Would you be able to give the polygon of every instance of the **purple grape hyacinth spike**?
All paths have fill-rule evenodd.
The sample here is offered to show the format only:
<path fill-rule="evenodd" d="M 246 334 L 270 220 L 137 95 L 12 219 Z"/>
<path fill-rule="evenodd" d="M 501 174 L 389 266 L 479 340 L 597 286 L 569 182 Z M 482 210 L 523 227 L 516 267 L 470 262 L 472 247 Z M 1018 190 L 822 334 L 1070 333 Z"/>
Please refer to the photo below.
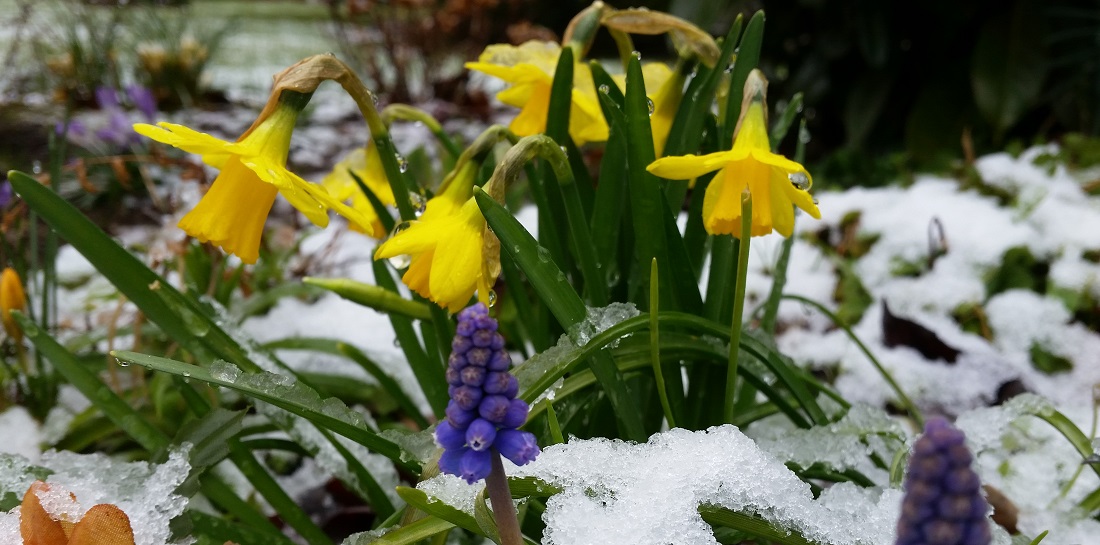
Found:
<path fill-rule="evenodd" d="M 989 545 L 991 537 L 988 513 L 989 505 L 982 493 L 980 478 L 971 466 L 973 458 L 966 448 L 964 434 L 941 417 L 927 421 L 924 433 L 914 444 L 904 485 L 905 493 L 897 529 L 896 545 Z"/>
<path fill-rule="evenodd" d="M 480 303 L 462 310 L 459 314 L 447 371 L 451 399 L 446 410 L 446 419 L 437 426 L 435 433 L 436 443 L 444 449 L 438 464 L 442 472 L 460 477 L 472 484 L 486 477 L 491 470 L 492 456 L 502 455 L 518 465 L 533 461 L 540 451 L 533 434 L 516 429 L 525 423 L 529 412 L 528 404 L 516 398 L 519 388 L 518 381 L 508 372 L 512 360 L 504 347 L 505 341 L 498 331 L 497 321 L 489 316 L 487 307 Z"/>

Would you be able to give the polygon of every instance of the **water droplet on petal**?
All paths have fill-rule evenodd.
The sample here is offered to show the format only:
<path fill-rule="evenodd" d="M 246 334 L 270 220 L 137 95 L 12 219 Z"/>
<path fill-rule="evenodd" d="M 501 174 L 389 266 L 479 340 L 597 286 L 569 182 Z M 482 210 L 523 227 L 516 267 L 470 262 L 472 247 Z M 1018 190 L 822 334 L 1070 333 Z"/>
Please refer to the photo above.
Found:
<path fill-rule="evenodd" d="M 599 92 L 600 92 L 604 94 L 608 94 L 610 90 L 610 87 L 606 84 L 601 84 L 598 88 Z"/>
<path fill-rule="evenodd" d="M 789 173 L 788 178 L 794 188 L 803 191 L 810 189 L 811 183 L 809 177 L 804 173 L 800 172 Z"/>
<path fill-rule="evenodd" d="M 490 308 L 494 307 L 497 301 L 497 293 L 493 290 L 488 291 L 488 305 Z"/>
<path fill-rule="evenodd" d="M 650 116 L 652 116 L 655 110 L 655 106 L 653 100 L 647 97 L 646 101 L 647 101 L 648 112 Z"/>

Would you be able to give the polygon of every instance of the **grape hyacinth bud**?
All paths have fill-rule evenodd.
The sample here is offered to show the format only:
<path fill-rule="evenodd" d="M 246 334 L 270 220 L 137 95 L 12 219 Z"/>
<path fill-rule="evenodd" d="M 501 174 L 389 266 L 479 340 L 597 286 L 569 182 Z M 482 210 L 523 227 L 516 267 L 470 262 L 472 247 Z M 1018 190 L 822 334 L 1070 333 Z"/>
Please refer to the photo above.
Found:
<path fill-rule="evenodd" d="M 518 465 L 523 465 L 535 459 L 540 451 L 533 434 L 515 429 L 525 423 L 530 408 L 524 401 L 517 399 L 518 381 L 508 371 L 512 361 L 504 346 L 504 339 L 497 330 L 497 321 L 488 316 L 487 306 L 479 303 L 460 312 L 447 369 L 447 378 L 451 400 L 446 409 L 446 418 L 435 428 L 436 443 L 445 450 L 438 463 L 442 472 L 461 477 L 471 484 L 489 475 L 493 456 L 499 453 Z"/>
<path fill-rule="evenodd" d="M 928 420 L 923 434 L 915 443 L 909 463 L 904 486 L 905 492 L 897 528 L 897 545 L 988 545 L 991 540 L 988 512 L 989 506 L 982 493 L 980 478 L 971 467 L 973 458 L 966 446 L 964 434 L 941 417 Z"/>

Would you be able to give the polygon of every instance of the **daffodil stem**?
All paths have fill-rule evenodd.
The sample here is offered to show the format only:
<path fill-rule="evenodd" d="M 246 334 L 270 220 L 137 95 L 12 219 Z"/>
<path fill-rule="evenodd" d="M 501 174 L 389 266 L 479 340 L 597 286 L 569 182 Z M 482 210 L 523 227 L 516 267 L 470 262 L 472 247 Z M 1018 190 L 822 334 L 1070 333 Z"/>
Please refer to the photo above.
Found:
<path fill-rule="evenodd" d="M 406 104 L 391 104 L 384 108 L 379 116 L 386 125 L 396 119 L 400 119 L 422 123 L 438 140 L 452 158 L 457 158 L 463 152 L 443 130 L 441 124 L 433 116 L 422 110 Z"/>
<path fill-rule="evenodd" d="M 732 424 L 734 416 L 738 366 L 739 362 L 739 346 L 742 328 L 749 252 L 751 237 L 752 213 L 752 200 L 751 195 L 742 201 L 741 210 L 740 240 L 735 282 L 728 365 L 724 405 L 724 421 Z"/>
<path fill-rule="evenodd" d="M 397 152 L 389 135 L 387 127 L 375 105 L 375 97 L 349 68 L 335 79 L 352 97 L 364 117 L 376 145 L 386 176 L 391 188 L 401 219 L 408 222 L 417 216 L 410 197 L 410 191 L 414 191 L 416 187 L 410 187 L 401 171 L 397 157 Z"/>
<path fill-rule="evenodd" d="M 545 135 L 532 135 L 520 139 L 508 152 L 498 165 L 486 187 L 486 191 L 498 202 L 502 202 L 507 185 L 517 178 L 527 164 L 536 157 L 543 159 L 550 167 L 561 191 L 567 220 L 569 224 L 576 258 L 584 278 L 585 292 L 590 302 L 598 306 L 605 305 L 608 300 L 607 287 L 592 240 L 576 182 L 566 154 L 555 140 Z"/>
<path fill-rule="evenodd" d="M 624 69 L 625 71 L 628 66 L 631 58 L 634 52 L 634 44 L 629 34 L 620 30 L 608 28 L 609 32 L 614 40 Z"/>
<path fill-rule="evenodd" d="M 658 265 L 657 259 L 653 258 L 651 262 L 650 291 L 650 304 L 649 308 L 650 320 L 650 349 L 651 361 L 660 402 L 667 422 L 670 429 L 676 427 L 675 421 L 668 398 L 660 357 L 659 328 L 658 314 L 659 310 Z"/>
<path fill-rule="evenodd" d="M 500 455 L 494 449 L 490 455 L 491 463 L 491 470 L 486 479 L 486 487 L 493 510 L 493 517 L 496 521 L 501 540 L 501 545 L 523 545 L 523 541 L 514 504 Z"/>

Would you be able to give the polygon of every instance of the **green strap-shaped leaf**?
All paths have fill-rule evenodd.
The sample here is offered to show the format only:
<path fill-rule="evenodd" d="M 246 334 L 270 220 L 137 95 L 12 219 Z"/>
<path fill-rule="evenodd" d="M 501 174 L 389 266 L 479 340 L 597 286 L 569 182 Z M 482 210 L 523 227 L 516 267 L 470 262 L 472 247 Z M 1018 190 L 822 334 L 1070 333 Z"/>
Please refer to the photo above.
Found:
<path fill-rule="evenodd" d="M 264 519 L 266 526 L 258 526 L 251 524 L 247 521 L 236 523 L 219 516 L 188 509 L 187 514 L 192 521 L 194 537 L 207 536 L 214 543 L 220 543 L 229 540 L 239 545 L 294 545 L 294 542 L 277 530 L 268 522 Z M 270 531 L 265 528 L 270 526 Z"/>
<path fill-rule="evenodd" d="M 175 290 L 162 278 L 120 246 L 74 207 L 48 188 L 24 173 L 12 170 L 8 177 L 14 191 L 57 232 L 74 247 L 153 322 L 167 334 L 191 352 L 201 357 L 210 353 L 204 342 L 211 326 L 199 314 L 169 303 Z M 248 363 L 241 362 L 240 365 L 247 367 Z M 221 355 L 228 360 L 231 355 Z"/>
<path fill-rule="evenodd" d="M 432 314 L 428 304 L 406 299 L 398 294 L 385 288 L 375 285 L 344 278 L 320 278 L 306 277 L 301 280 L 306 284 L 316 286 L 332 292 L 348 300 L 386 314 L 397 314 L 412 319 L 427 321 L 432 320 Z"/>
<path fill-rule="evenodd" d="M 759 64 L 761 45 L 763 36 L 765 19 L 764 10 L 759 10 L 751 18 L 740 41 L 737 51 L 737 57 L 731 73 L 726 107 L 722 125 L 722 142 L 732 142 L 734 131 L 740 115 L 745 83 L 749 74 Z"/>
<path fill-rule="evenodd" d="M 403 315 L 391 313 L 389 318 L 399 344 L 428 401 L 437 417 L 442 417 L 448 398 L 444 370 L 433 355 L 429 355 L 422 346 L 409 318 Z M 386 263 L 376 259 L 372 264 L 376 284 L 381 287 L 396 294 L 398 289 Z"/>
<path fill-rule="evenodd" d="M 349 545 L 410 545 L 451 530 L 455 525 L 442 519 L 432 516 L 427 516 L 388 533 L 379 538 L 362 538 L 350 543 Z"/>
<path fill-rule="evenodd" d="M 627 168 L 627 145 L 625 135 L 625 121 L 613 124 L 609 119 L 617 113 L 621 117 L 622 92 L 603 68 L 596 61 L 590 65 L 594 81 L 598 85 L 600 105 L 609 126 L 609 135 L 600 164 L 600 180 L 595 190 L 594 204 L 590 222 L 590 229 L 592 245 L 600 258 L 605 277 L 605 283 L 610 284 L 606 278 L 613 269 L 618 267 L 619 237 L 625 205 L 627 179 L 621 175 Z"/>
<path fill-rule="evenodd" d="M 402 486 L 397 486 L 397 493 L 407 504 L 433 516 L 446 521 L 453 525 L 457 526 L 480 535 L 484 534 L 474 517 L 439 500 L 429 498 L 426 493 L 418 489 Z"/>
<path fill-rule="evenodd" d="M 816 545 L 816 543 L 805 538 L 795 531 L 784 529 L 777 529 L 767 522 L 759 518 L 720 507 L 705 505 L 698 508 L 700 514 L 705 521 L 713 526 L 719 526 L 733 529 L 764 541 L 784 545 Z"/>
<path fill-rule="evenodd" d="M 149 452 L 155 454 L 166 450 L 170 444 L 169 438 L 161 431 L 151 424 L 90 370 L 79 362 L 71 353 L 24 315 L 13 311 L 12 313 L 27 338 L 43 356 L 53 363 L 54 367 L 59 373 L 117 426 Z M 182 364 L 192 369 L 196 366 Z"/>
<path fill-rule="evenodd" d="M 165 358 L 125 351 L 115 351 L 110 354 L 121 361 L 137 364 L 155 370 L 232 389 L 285 410 L 350 439 L 372 450 L 389 458 L 399 465 L 413 471 L 419 471 L 419 464 L 402 460 L 402 448 L 371 431 L 328 413 L 333 411 L 322 411 L 320 406 L 311 406 L 297 400 L 300 398 L 316 398 L 316 392 L 301 383 L 288 383 L 279 379 L 280 375 L 267 373 L 260 375 L 243 375 L 239 377 L 215 376 L 207 369 Z M 272 385 L 273 389 L 262 387 L 265 382 Z M 334 409 L 347 408 L 340 402 Z M 287 392 L 276 392 L 283 386 Z"/>
<path fill-rule="evenodd" d="M 489 226 L 500 240 L 502 251 L 509 255 L 527 277 L 535 291 L 561 324 L 569 329 L 580 324 L 587 318 L 587 310 L 583 302 L 551 259 L 545 258 L 546 252 L 510 213 L 485 193 L 475 187 L 474 196 Z M 645 440 L 645 435 L 636 401 L 630 394 L 607 354 L 598 352 L 588 362 L 609 398 L 624 435 L 633 440 Z"/>
<path fill-rule="evenodd" d="M 697 65 L 697 72 L 688 85 L 672 123 L 663 153 L 666 157 L 698 152 L 705 133 L 716 141 L 721 140 L 721 145 L 727 150 L 730 142 L 721 139 L 720 131 L 709 129 L 705 126 L 707 120 L 714 118 L 711 111 L 719 81 L 734 53 L 734 49 L 740 37 L 744 17 L 739 14 L 723 40 L 719 61 L 712 69 L 702 65 Z M 673 206 L 682 204 L 688 189 L 688 183 L 684 181 L 669 181 L 665 188 L 666 199 Z M 697 184 L 695 193 L 701 195 Z"/>

